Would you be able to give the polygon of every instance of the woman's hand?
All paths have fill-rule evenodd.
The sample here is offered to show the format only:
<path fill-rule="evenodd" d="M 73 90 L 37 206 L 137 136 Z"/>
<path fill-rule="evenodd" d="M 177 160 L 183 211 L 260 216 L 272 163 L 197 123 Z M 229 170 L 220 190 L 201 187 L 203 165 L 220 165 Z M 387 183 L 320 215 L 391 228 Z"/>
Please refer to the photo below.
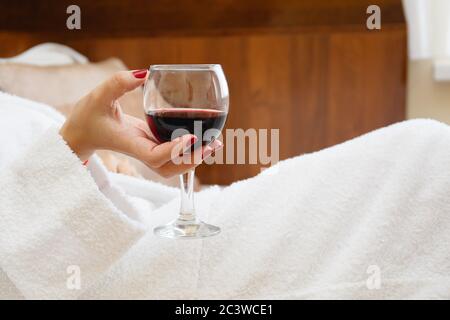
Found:
<path fill-rule="evenodd" d="M 62 127 L 60 133 L 63 138 L 82 161 L 86 160 L 97 150 L 112 150 L 129 155 L 142 161 L 163 177 L 169 177 L 183 173 L 198 165 L 214 151 L 222 148 L 222 143 L 216 139 L 211 145 L 198 148 L 191 154 L 191 160 L 188 165 L 183 159 L 181 153 L 189 149 L 198 138 L 193 135 L 185 135 L 170 142 L 159 144 L 154 138 L 145 122 L 122 112 L 118 99 L 127 92 L 139 87 L 144 83 L 147 76 L 147 70 L 143 70 L 118 72 L 111 78 L 103 83 L 78 102 Z"/>

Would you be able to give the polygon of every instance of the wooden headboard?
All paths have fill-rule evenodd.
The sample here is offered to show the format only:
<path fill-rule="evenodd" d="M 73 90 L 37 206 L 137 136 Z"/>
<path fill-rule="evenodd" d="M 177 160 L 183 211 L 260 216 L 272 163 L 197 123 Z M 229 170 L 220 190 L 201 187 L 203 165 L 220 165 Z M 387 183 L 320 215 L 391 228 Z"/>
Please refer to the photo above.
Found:
<path fill-rule="evenodd" d="M 367 30 L 366 25 L 366 9 L 374 1 L 356 0 L 286 0 L 282 1 L 268 0 L 177 0 L 120 0 L 74 1 L 81 8 L 81 30 L 66 29 L 67 8 L 73 1 L 56 1 L 42 0 L 31 2 L 16 1 L 0 3 L 0 57 L 15 55 L 38 43 L 52 41 L 69 45 L 95 61 L 114 56 L 119 57 L 131 68 L 140 68 L 155 64 L 190 63 L 221 63 L 229 81 L 231 103 L 227 128 L 280 128 L 280 159 L 324 148 L 405 118 L 406 46 L 406 29 L 400 0 L 376 0 L 381 10 L 382 30 Z M 202 165 L 197 172 L 202 182 L 225 184 L 257 174 L 260 170 L 260 165 Z"/>

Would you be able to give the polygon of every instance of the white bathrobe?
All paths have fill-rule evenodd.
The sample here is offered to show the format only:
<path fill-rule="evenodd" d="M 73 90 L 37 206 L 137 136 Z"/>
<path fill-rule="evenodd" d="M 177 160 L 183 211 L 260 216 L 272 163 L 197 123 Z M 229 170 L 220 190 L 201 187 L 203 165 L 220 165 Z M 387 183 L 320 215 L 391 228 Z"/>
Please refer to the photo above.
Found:
<path fill-rule="evenodd" d="M 152 299 L 187 298 L 219 299 L 224 298 L 261 299 L 335 298 L 450 298 L 450 128 L 444 124 L 429 120 L 416 120 L 399 123 L 325 150 L 284 161 L 254 178 L 239 182 L 223 189 L 214 187 L 196 194 L 197 210 L 202 219 L 222 227 L 221 235 L 209 239 L 188 241 L 163 239 L 153 235 L 151 229 L 176 217 L 178 208 L 178 193 L 176 189 L 129 177 L 107 173 L 96 157 L 85 168 L 56 132 L 64 119 L 49 107 L 0 93 L 0 297 L 38 299 L 148 298 Z"/>

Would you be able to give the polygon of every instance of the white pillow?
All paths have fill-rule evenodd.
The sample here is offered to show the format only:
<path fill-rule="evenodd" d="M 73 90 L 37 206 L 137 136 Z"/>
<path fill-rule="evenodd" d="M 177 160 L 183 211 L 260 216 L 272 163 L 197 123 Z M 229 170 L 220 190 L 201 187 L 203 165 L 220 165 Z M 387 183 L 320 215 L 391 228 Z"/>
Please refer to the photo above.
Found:
<path fill-rule="evenodd" d="M 8 58 L 0 58 L 0 63 L 8 62 L 13 63 L 18 63 L 34 65 L 45 66 L 63 65 L 76 63 L 81 64 L 87 63 L 89 60 L 83 55 L 71 48 L 67 46 L 55 43 L 44 43 L 33 47 L 22 53 L 14 57 Z"/>

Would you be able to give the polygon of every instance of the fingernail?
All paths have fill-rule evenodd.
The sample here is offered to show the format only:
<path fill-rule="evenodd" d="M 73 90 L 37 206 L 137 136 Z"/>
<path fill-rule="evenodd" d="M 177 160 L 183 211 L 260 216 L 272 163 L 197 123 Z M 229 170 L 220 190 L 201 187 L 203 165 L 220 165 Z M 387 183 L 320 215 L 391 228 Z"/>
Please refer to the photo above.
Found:
<path fill-rule="evenodd" d="M 196 143 L 197 139 L 197 137 L 196 136 L 192 136 L 185 144 L 185 148 L 188 148 L 192 146 Z"/>
<path fill-rule="evenodd" d="M 210 156 L 213 150 L 210 146 L 206 146 L 202 154 L 202 160 L 205 159 Z"/>
<path fill-rule="evenodd" d="M 136 70 L 132 72 L 135 78 L 136 78 L 140 79 L 145 78 L 145 77 L 147 73 L 147 69 L 142 69 L 140 70 Z"/>

